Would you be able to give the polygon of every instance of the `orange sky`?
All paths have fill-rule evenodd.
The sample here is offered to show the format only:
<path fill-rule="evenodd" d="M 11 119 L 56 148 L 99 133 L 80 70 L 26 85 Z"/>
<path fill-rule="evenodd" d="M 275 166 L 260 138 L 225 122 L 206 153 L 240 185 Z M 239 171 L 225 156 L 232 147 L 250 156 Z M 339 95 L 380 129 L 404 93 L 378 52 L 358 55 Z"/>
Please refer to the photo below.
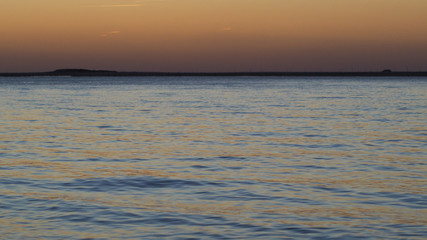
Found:
<path fill-rule="evenodd" d="M 1 0 L 0 5 L 0 72 L 27 71 L 47 71 L 59 68 L 83 68 L 134 71 L 379 71 L 385 68 L 397 70 L 427 70 L 427 0 L 138 0 Z"/>

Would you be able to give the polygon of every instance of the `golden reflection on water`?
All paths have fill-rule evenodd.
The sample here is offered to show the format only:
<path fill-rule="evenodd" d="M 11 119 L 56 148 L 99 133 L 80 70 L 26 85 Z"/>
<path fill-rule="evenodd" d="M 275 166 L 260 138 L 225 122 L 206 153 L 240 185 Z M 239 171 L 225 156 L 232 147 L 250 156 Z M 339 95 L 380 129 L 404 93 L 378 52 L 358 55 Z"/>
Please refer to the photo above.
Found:
<path fill-rule="evenodd" d="M 17 188 L 5 187 L 0 189 L 0 195 L 44 200 L 78 202 L 110 207 L 120 207 L 136 213 L 143 211 L 185 214 L 198 214 L 206 216 L 221 216 L 261 226 L 272 226 L 276 224 L 299 224 L 303 226 L 325 228 L 333 226 L 364 227 L 371 225 L 393 225 L 398 224 L 427 225 L 427 210 L 407 206 L 388 197 L 374 195 L 380 193 L 424 195 L 427 191 L 426 165 L 421 163 L 426 160 L 427 150 L 424 146 L 426 127 L 420 126 L 426 111 L 419 118 L 411 117 L 411 124 L 381 122 L 377 116 L 361 116 L 353 111 L 351 100 L 340 100 L 340 107 L 347 106 L 347 110 L 339 111 L 328 106 L 334 102 L 314 101 L 312 105 L 299 108 L 295 106 L 306 103 L 296 101 L 286 110 L 281 107 L 263 108 L 257 105 L 237 111 L 222 108 L 203 110 L 173 106 L 174 101 L 183 100 L 178 95 L 162 102 L 152 93 L 140 89 L 127 95 L 111 93 L 120 106 L 135 102 L 144 92 L 149 100 L 166 106 L 140 107 L 149 111 L 138 114 L 131 108 L 108 106 L 92 109 L 85 104 L 100 104 L 97 92 L 90 92 L 88 99 L 77 100 L 75 114 L 67 110 L 57 110 L 59 103 L 38 109 L 28 109 L 26 103 L 16 103 L 17 107 L 2 106 L 0 138 L 0 179 L 21 179 L 41 183 L 58 183 L 95 179 L 127 179 L 148 177 L 211 183 L 225 183 L 224 187 L 202 187 L 212 191 L 237 192 L 243 188 L 257 195 L 272 197 L 262 200 L 241 200 L 189 199 L 177 189 L 162 189 L 156 194 L 144 189 L 125 191 L 118 193 L 103 191 L 82 191 L 70 189 L 36 189 L 26 186 Z M 82 238 L 118 238 L 128 231 L 123 229 L 105 232 L 100 229 L 96 233 L 82 232 L 60 227 L 53 229 L 54 223 L 36 217 L 10 216 L 11 212 L 6 209 L 3 214 L 9 217 L 0 219 L 5 235 L 20 232 L 22 237 L 41 236 L 46 229 L 60 235 Z M 244 104 L 242 92 L 237 98 L 226 92 L 223 97 L 234 105 Z M 214 226 L 199 226 L 196 231 L 219 232 Z M 33 93 L 34 101 L 43 101 L 43 96 Z M 61 98 L 59 90 L 46 93 Z M 150 227 L 138 226 L 139 231 L 148 231 Z M 274 197 L 290 199 L 282 202 L 274 200 Z M 210 99 L 214 103 L 221 103 L 227 100 Z M 312 200 L 306 204 L 298 200 Z M 245 186 L 236 183 L 254 183 Z M 366 202 L 373 197 L 374 203 Z"/>

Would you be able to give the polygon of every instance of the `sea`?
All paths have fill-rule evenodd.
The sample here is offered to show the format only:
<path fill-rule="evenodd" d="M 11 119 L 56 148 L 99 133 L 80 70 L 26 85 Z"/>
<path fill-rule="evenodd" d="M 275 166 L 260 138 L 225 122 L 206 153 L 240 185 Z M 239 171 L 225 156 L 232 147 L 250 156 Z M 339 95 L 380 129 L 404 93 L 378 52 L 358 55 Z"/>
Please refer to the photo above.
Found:
<path fill-rule="evenodd" d="M 427 239 L 427 77 L 257 77 L 253 76 L 215 77 L 63 77 L 0 77 L 0 239 L 301 239 Z"/>

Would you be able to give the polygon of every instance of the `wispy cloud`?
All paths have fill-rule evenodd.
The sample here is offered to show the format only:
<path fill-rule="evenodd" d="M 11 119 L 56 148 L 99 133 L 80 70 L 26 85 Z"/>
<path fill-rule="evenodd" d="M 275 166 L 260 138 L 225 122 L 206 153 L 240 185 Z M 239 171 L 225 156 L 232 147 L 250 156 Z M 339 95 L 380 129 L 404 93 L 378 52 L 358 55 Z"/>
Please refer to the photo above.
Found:
<path fill-rule="evenodd" d="M 121 32 L 116 30 L 114 31 L 106 32 L 101 34 L 100 36 L 103 37 L 107 37 L 113 35 L 119 34 Z"/>
<path fill-rule="evenodd" d="M 132 1 L 130 4 L 128 0 L 128 3 L 116 4 L 105 4 L 97 5 L 93 5 L 90 7 L 107 8 L 124 7 L 138 7 L 142 5 L 141 2 L 143 1 L 139 0 L 136 0 L 138 1 Z"/>
<path fill-rule="evenodd" d="M 140 4 L 115 4 L 111 5 L 97 5 L 92 7 L 106 8 L 121 7 L 138 7 L 142 5 Z"/>
<path fill-rule="evenodd" d="M 230 27 L 224 27 L 226 28 L 222 28 L 221 31 L 230 31 L 234 30 Z"/>
<path fill-rule="evenodd" d="M 136 0 L 132 2 L 134 3 L 115 4 L 110 4 L 96 5 L 92 5 L 89 7 L 106 8 L 112 8 L 129 7 L 139 7 L 143 5 L 142 3 L 145 2 L 164 2 L 164 0 L 143 0 L 145 1 L 140 0 Z"/>

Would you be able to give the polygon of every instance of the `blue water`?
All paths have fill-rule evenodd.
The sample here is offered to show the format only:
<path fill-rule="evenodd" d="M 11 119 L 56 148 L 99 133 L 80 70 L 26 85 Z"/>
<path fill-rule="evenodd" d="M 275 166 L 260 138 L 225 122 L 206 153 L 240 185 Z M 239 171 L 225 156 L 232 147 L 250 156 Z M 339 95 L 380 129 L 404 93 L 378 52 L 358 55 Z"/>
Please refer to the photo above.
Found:
<path fill-rule="evenodd" d="M 427 232 L 427 78 L 354 78 L 207 77 L 82 78 L 62 77 L 4 78 L 0 79 L 0 239 L 425 239 Z"/>

